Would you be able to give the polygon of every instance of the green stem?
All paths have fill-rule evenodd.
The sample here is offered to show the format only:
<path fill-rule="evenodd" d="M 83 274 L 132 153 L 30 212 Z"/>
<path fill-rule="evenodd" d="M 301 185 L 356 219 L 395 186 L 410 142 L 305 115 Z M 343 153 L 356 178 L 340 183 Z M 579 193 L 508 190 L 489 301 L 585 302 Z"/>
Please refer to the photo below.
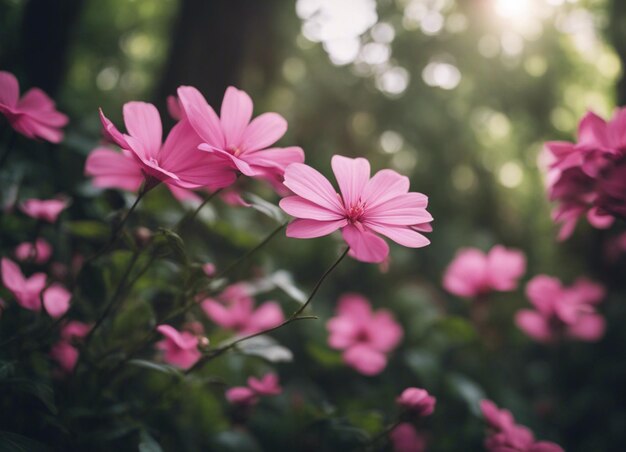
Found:
<path fill-rule="evenodd" d="M 295 321 L 302 320 L 317 319 L 317 316 L 305 316 L 301 315 L 310 303 L 320 288 L 322 284 L 327 277 L 339 264 L 347 255 L 350 249 L 348 246 L 344 251 L 332 265 L 325 271 L 316 284 L 306 301 L 288 318 L 280 324 L 274 327 L 252 334 L 240 338 L 214 350 L 213 352 L 203 357 L 190 368 L 186 372 L 187 374 L 201 367 L 207 362 L 213 359 L 243 342 L 252 338 L 272 332 L 281 328 Z"/>
<path fill-rule="evenodd" d="M 175 233 L 179 230 L 185 222 L 190 222 L 195 219 L 198 214 L 204 207 L 207 204 L 217 195 L 224 189 L 218 189 L 212 193 L 202 201 L 199 205 L 192 213 L 192 214 L 187 217 L 186 215 L 181 218 L 172 229 Z"/>

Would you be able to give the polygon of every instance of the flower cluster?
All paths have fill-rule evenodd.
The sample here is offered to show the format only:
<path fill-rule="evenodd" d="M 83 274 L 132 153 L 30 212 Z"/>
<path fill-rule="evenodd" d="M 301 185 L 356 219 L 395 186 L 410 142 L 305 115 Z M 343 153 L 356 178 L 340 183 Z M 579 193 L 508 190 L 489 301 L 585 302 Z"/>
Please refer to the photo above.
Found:
<path fill-rule="evenodd" d="M 244 407 L 249 407 L 258 403 L 260 396 L 274 396 L 282 393 L 282 388 L 279 383 L 279 378 L 277 374 L 269 373 L 260 378 L 250 377 L 247 379 L 248 386 L 239 386 L 228 389 L 225 394 L 226 398 L 231 404 Z"/>
<path fill-rule="evenodd" d="M 485 442 L 485 448 L 490 452 L 563 452 L 563 449 L 555 443 L 544 441 L 536 441 L 532 432 L 527 428 L 521 425 L 516 424 L 513 416 L 510 411 L 503 409 L 499 409 L 491 400 L 482 400 L 480 406 L 483 416 L 488 427 L 488 433 Z"/>
<path fill-rule="evenodd" d="M 583 278 L 579 279 L 571 287 L 564 287 L 558 279 L 545 275 L 538 275 L 529 282 L 526 288 L 526 293 L 535 310 L 524 309 L 517 313 L 515 320 L 519 328 L 534 339 L 540 342 L 553 342 L 563 338 L 570 338 L 585 341 L 595 341 L 601 338 L 605 329 L 605 321 L 596 311 L 595 306 L 605 297 L 605 291 L 602 286 Z"/>
<path fill-rule="evenodd" d="M 548 175 L 549 198 L 558 203 L 553 213 L 554 220 L 561 224 L 559 239 L 563 240 L 571 236 L 579 218 L 586 214 L 589 223 L 596 228 L 608 228 L 613 222 L 615 217 L 626 219 L 626 109 L 622 108 L 617 110 L 611 120 L 606 121 L 592 112 L 587 113 L 581 121 L 578 130 L 578 138 L 576 143 L 556 141 L 545 143 L 552 161 Z"/>

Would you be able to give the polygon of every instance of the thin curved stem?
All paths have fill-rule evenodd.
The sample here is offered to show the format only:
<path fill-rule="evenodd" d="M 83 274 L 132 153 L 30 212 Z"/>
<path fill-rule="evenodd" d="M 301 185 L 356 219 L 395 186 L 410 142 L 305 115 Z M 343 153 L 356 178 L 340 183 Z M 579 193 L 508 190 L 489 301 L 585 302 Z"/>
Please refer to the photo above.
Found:
<path fill-rule="evenodd" d="M 217 195 L 224 189 L 220 188 L 212 193 L 203 200 L 199 205 L 192 213 L 190 216 L 184 215 L 175 225 L 172 230 L 176 233 L 185 222 L 190 222 L 195 219 L 195 218 L 204 207 L 206 205 Z"/>

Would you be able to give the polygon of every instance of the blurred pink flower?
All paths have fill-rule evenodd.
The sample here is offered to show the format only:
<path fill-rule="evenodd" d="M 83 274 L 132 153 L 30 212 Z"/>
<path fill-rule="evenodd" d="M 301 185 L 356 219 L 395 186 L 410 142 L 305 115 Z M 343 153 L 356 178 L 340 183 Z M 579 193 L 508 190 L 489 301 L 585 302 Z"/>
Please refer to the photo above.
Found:
<path fill-rule="evenodd" d="M 426 210 L 428 198 L 421 193 L 409 192 L 409 179 L 391 170 L 382 170 L 370 178 L 370 164 L 365 158 L 352 159 L 337 155 L 332 157 L 332 168 L 340 188 L 341 197 L 335 190 L 328 180 L 316 170 L 304 164 L 292 164 L 286 170 L 284 184 L 296 194 L 280 200 L 280 207 L 287 213 L 297 218 L 288 225 L 286 233 L 289 238 L 313 238 L 327 235 L 339 229 L 350 248 L 350 256 L 363 262 L 378 263 L 384 262 L 389 253 L 389 246 L 378 234 L 384 235 L 401 245 L 414 248 L 424 247 L 431 242 L 418 232 L 429 231 L 432 217 Z"/>
<path fill-rule="evenodd" d="M 156 181 L 165 182 L 184 189 L 204 187 L 216 189 L 231 185 L 235 180 L 235 175 L 231 173 L 221 159 L 198 151 L 197 147 L 201 141 L 187 120 L 180 121 L 172 129 L 162 144 L 162 125 L 158 111 L 152 104 L 141 102 L 129 102 L 124 105 L 124 121 L 129 134 L 123 134 L 100 112 L 101 120 L 107 137 L 124 151 L 129 151 L 139 166 L 147 182 L 153 185 Z M 87 162 L 86 170 L 88 174 L 99 175 L 101 184 L 103 179 L 105 175 L 109 184 L 133 186 L 136 181 L 136 173 L 132 171 L 122 155 L 97 149 L 98 153 Z M 121 178 L 130 178 L 133 182 L 118 180 Z M 115 168 L 119 168 L 119 174 L 115 176 Z"/>
<path fill-rule="evenodd" d="M 180 332 L 169 325 L 159 325 L 156 330 L 166 337 L 155 345 L 156 347 L 164 352 L 163 356 L 165 361 L 170 364 L 179 367 L 183 369 L 187 369 L 193 366 L 200 358 L 201 354 L 197 347 L 199 342 L 196 336 L 186 331 Z"/>
<path fill-rule="evenodd" d="M 569 288 L 563 286 L 558 279 L 544 275 L 538 275 L 529 282 L 526 287 L 526 293 L 535 310 L 522 309 L 516 315 L 515 320 L 518 327 L 532 338 L 540 342 L 552 342 L 566 337 L 586 341 L 597 341 L 603 336 L 605 328 L 605 319 L 596 313 L 595 305 L 605 297 L 605 291 L 602 286 L 582 278 Z"/>
<path fill-rule="evenodd" d="M 496 245 L 486 254 L 475 248 L 464 248 L 459 250 L 446 270 L 443 280 L 444 287 L 448 292 L 462 297 L 473 298 L 494 291 L 511 291 L 517 287 L 518 280 L 524 273 L 526 269 L 526 258 L 521 251 L 506 248 L 500 245 Z"/>
<path fill-rule="evenodd" d="M 43 200 L 31 198 L 21 203 L 19 207 L 23 213 L 32 218 L 52 223 L 56 222 L 59 215 L 70 203 L 64 199 L 57 199 Z"/>
<path fill-rule="evenodd" d="M 242 406 L 250 406 L 255 405 L 258 401 L 260 396 L 272 396 L 282 394 L 282 389 L 279 383 L 279 378 L 277 374 L 273 373 L 269 373 L 259 379 L 252 377 L 248 377 L 248 386 L 241 386 L 228 389 L 225 394 L 227 400 L 232 404 Z"/>
<path fill-rule="evenodd" d="M 21 271 L 18 265 L 6 258 L 2 258 L 1 262 L 2 280 L 5 287 L 11 291 L 19 305 L 26 309 L 34 311 L 40 311 L 42 306 L 41 293 L 46 284 L 46 275 L 43 273 L 36 273 L 27 279 Z"/>
<path fill-rule="evenodd" d="M 536 442 L 532 432 L 526 427 L 516 424 L 512 414 L 507 410 L 501 410 L 492 402 L 488 400 L 482 400 L 480 404 L 483 415 L 488 425 L 488 432 L 485 441 L 485 447 L 488 452 L 563 452 L 563 449 L 555 443 L 543 441 Z"/>
<path fill-rule="evenodd" d="M 426 442 L 423 436 L 419 434 L 413 425 L 409 423 L 401 423 L 390 432 L 389 435 L 394 452 L 422 452 L 426 451 Z"/>
<path fill-rule="evenodd" d="M 391 312 L 383 309 L 373 312 L 368 300 L 357 294 L 345 294 L 340 298 L 337 309 L 337 316 L 329 319 L 326 326 L 330 334 L 328 342 L 332 348 L 343 350 L 343 359 L 346 364 L 361 373 L 370 376 L 378 374 L 387 366 L 387 356 L 401 341 L 403 334 L 402 327 L 396 322 Z"/>
<path fill-rule="evenodd" d="M 178 121 L 182 119 L 184 115 L 184 110 L 183 112 L 179 99 L 175 96 L 171 95 L 167 97 L 166 101 L 167 105 L 167 109 L 169 114 L 174 120 Z"/>
<path fill-rule="evenodd" d="M 70 341 L 83 338 L 88 335 L 93 325 L 88 324 L 78 321 L 69 321 L 62 327 L 61 332 L 61 337 L 66 340 Z"/>
<path fill-rule="evenodd" d="M 67 289 L 58 283 L 54 283 L 43 292 L 43 304 L 46 310 L 51 317 L 56 318 L 60 317 L 68 311 L 70 304 L 71 294 Z"/>
<path fill-rule="evenodd" d="M 233 172 L 240 172 L 247 176 L 281 181 L 286 167 L 292 163 L 300 163 L 304 161 L 304 151 L 299 147 L 282 148 L 270 147 L 284 135 L 287 129 L 287 122 L 283 117 L 275 113 L 265 113 L 252 120 L 253 102 L 245 92 L 231 86 L 226 89 L 219 117 L 196 88 L 188 86 L 180 86 L 177 91 L 182 110 L 203 142 L 198 148 L 208 153 L 220 157 L 229 164 Z"/>
<path fill-rule="evenodd" d="M 268 301 L 262 304 L 256 309 L 254 309 L 254 300 L 249 297 L 240 297 L 230 300 L 226 305 L 219 301 L 214 299 L 206 299 L 201 303 L 202 308 L 208 317 L 219 326 L 236 331 L 238 334 L 243 335 L 253 334 L 276 326 L 283 322 L 284 316 L 279 304 L 274 301 Z"/>
<path fill-rule="evenodd" d="M 32 261 L 37 264 L 44 264 L 49 260 L 52 254 L 52 247 L 47 241 L 38 237 L 34 243 L 26 242 L 21 243 L 16 247 L 15 252 L 16 259 L 21 262 Z"/>
<path fill-rule="evenodd" d="M 216 271 L 216 268 L 215 264 L 211 263 L 207 263 L 201 266 L 204 273 L 207 277 L 211 277 L 215 275 Z"/>
<path fill-rule="evenodd" d="M 433 413 L 436 402 L 436 398 L 432 396 L 424 389 L 411 387 L 405 389 L 402 393 L 396 400 L 399 405 L 404 408 L 419 416 L 427 416 Z"/>
<path fill-rule="evenodd" d="M 57 343 L 53 345 L 50 351 L 51 358 L 56 361 L 63 373 L 68 374 L 72 372 L 78 360 L 79 352 L 74 344 L 87 335 L 93 326 L 77 321 L 70 321 L 63 326 L 61 330 L 61 338 Z"/>
<path fill-rule="evenodd" d="M 39 88 L 31 88 L 19 99 L 19 82 L 13 74 L 5 71 L 0 71 L 0 113 L 6 117 L 14 130 L 31 139 L 40 138 L 53 143 L 58 143 L 64 138 L 62 129 L 68 122 L 68 117 L 56 109 L 54 101 Z"/>

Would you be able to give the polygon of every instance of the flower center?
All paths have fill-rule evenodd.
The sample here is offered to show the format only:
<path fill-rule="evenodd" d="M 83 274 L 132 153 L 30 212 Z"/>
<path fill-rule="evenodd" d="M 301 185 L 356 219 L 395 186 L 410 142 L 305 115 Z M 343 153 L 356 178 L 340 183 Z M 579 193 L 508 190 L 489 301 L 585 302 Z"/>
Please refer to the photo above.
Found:
<path fill-rule="evenodd" d="M 227 151 L 237 157 L 238 156 L 241 154 L 241 149 L 238 148 L 238 147 L 232 146 L 234 147 L 229 147 L 228 146 Z"/>
<path fill-rule="evenodd" d="M 352 223 L 357 223 L 361 219 L 365 212 L 365 203 L 359 201 L 352 205 L 353 206 L 346 207 L 346 216 L 348 220 Z"/>

